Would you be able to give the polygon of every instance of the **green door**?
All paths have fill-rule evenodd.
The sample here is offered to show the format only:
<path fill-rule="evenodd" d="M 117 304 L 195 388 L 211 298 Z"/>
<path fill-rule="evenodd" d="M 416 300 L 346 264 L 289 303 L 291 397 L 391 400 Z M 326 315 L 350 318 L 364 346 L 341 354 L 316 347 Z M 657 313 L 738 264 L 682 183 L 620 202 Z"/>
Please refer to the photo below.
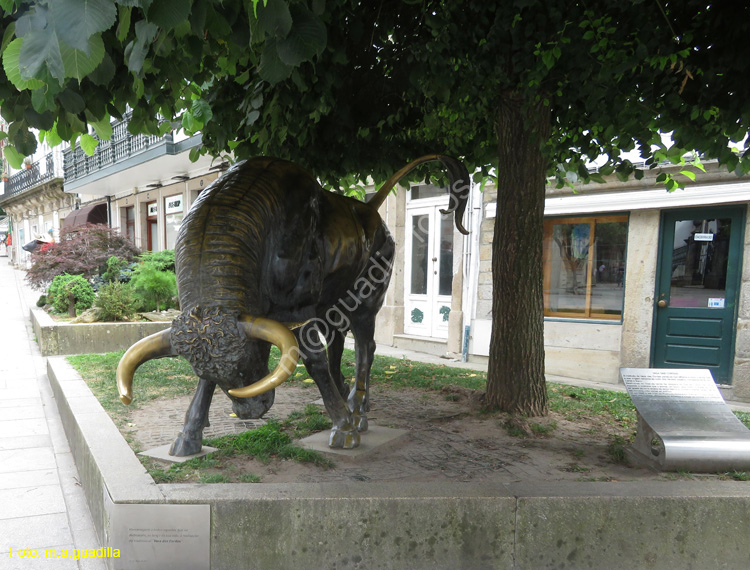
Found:
<path fill-rule="evenodd" d="M 709 368 L 718 383 L 730 384 L 734 346 L 744 224 L 744 207 L 715 207 L 668 211 L 662 216 L 659 259 L 657 278 L 652 361 L 655 368 Z"/>

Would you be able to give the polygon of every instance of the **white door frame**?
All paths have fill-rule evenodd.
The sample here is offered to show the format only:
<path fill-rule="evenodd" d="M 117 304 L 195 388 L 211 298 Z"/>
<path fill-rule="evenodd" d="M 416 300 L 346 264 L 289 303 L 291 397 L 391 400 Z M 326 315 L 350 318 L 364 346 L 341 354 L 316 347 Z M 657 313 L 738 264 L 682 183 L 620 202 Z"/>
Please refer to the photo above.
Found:
<path fill-rule="evenodd" d="M 423 199 L 407 203 L 405 231 L 406 241 L 405 247 L 404 280 L 404 332 L 411 335 L 444 339 L 448 339 L 448 315 L 451 306 L 452 294 L 439 294 L 439 286 L 441 267 L 441 242 L 440 237 L 441 223 L 443 216 L 439 211 L 448 207 L 448 195 L 433 198 Z M 413 229 L 414 219 L 418 216 L 422 216 L 418 226 L 421 231 L 416 234 L 426 236 L 424 259 L 425 266 L 424 271 L 425 282 L 416 288 L 421 292 L 412 292 L 412 278 L 419 275 L 412 272 L 412 253 L 415 246 L 415 233 Z M 448 239 L 453 243 L 452 214 Z M 452 274 L 453 269 L 451 260 L 447 269 Z"/>

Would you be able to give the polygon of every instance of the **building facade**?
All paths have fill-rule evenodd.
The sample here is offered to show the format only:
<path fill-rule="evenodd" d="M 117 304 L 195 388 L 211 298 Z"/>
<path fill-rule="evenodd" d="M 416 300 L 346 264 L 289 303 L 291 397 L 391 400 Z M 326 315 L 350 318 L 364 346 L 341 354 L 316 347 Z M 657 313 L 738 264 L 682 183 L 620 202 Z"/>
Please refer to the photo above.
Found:
<path fill-rule="evenodd" d="M 750 401 L 750 232 L 749 224 L 750 183 L 711 165 L 684 189 L 669 193 L 655 184 L 655 170 L 639 181 L 594 184 L 572 190 L 548 189 L 545 212 L 544 247 L 544 331 L 547 375 L 618 384 L 620 367 L 708 367 L 727 397 Z M 3 184 L 0 206 L 7 212 L 12 245 L 6 249 L 12 263 L 25 264 L 29 256 L 21 246 L 40 235 L 57 239 L 62 228 L 90 221 L 104 221 L 128 237 L 143 250 L 173 249 L 178 228 L 193 201 L 229 164 L 204 157 L 191 163 L 188 152 L 200 144 L 200 138 L 170 133 L 162 137 L 132 136 L 125 121 L 114 124 L 112 140 L 101 142 L 91 158 L 76 149 L 41 149 L 29 168 L 14 172 Z M 493 185 L 472 188 L 464 219 L 469 236 L 457 232 L 451 216 L 440 213 L 450 204 L 446 189 L 420 183 L 391 194 L 379 210 L 396 241 L 396 261 L 387 295 L 377 323 L 376 342 L 398 347 L 480 362 L 488 359 L 492 318 L 492 284 L 491 263 L 497 192 Z"/>
<path fill-rule="evenodd" d="M 655 183 L 656 171 L 639 181 L 593 184 L 571 190 L 548 189 L 545 211 L 544 250 L 544 325 L 547 377 L 565 377 L 617 384 L 620 367 L 709 368 L 726 397 L 750 401 L 750 230 L 747 226 L 750 182 L 708 164 L 708 169 L 684 189 L 669 193 Z M 466 220 L 471 235 L 463 236 L 453 229 L 451 218 L 439 213 L 448 204 L 447 193 L 414 185 L 410 191 L 391 195 L 381 211 L 397 239 L 398 259 L 384 309 L 379 318 L 378 341 L 395 346 L 483 362 L 489 355 L 492 315 L 491 251 L 497 203 L 495 187 L 473 188 Z"/>

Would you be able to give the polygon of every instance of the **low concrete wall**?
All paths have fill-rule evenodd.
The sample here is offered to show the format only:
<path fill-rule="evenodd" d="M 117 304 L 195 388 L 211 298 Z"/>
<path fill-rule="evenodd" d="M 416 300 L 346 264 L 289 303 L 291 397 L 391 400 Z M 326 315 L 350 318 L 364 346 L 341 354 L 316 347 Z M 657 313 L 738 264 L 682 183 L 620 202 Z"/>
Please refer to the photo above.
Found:
<path fill-rule="evenodd" d="M 84 324 L 57 323 L 44 311 L 40 309 L 30 309 L 30 316 L 41 354 L 45 356 L 112 352 L 126 349 L 139 340 L 145 337 L 170 327 L 171 323 L 165 322 L 94 323 Z"/>
<path fill-rule="evenodd" d="M 452 570 L 572 568 L 647 568 L 662 569 L 745 568 L 750 557 L 750 482 L 558 483 L 497 485 L 477 484 L 376 484 L 345 482 L 328 484 L 278 484 L 156 485 L 127 446 L 114 425 L 84 383 L 62 357 L 48 358 L 48 373 L 102 545 L 122 549 L 111 537 L 122 536 L 120 511 L 138 505 L 210 505 L 210 569 L 215 570 L 246 568 L 267 570 L 297 568 Z M 167 559 L 146 567 L 122 558 L 108 558 L 109 568 L 171 568 Z"/>

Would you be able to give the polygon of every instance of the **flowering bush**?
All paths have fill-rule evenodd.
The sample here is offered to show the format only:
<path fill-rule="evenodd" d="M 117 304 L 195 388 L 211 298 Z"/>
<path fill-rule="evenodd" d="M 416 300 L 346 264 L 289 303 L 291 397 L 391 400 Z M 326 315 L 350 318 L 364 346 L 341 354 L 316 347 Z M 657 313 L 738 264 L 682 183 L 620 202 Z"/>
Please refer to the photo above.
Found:
<path fill-rule="evenodd" d="M 60 242 L 50 244 L 43 250 L 38 250 L 31 254 L 31 267 L 27 274 L 26 279 L 32 287 L 42 290 L 57 276 L 65 274 L 80 275 L 90 279 L 106 270 L 107 260 L 113 256 L 131 262 L 140 254 L 140 250 L 127 238 L 119 234 L 118 230 L 102 225 L 86 224 L 88 225 L 60 231 Z"/>

